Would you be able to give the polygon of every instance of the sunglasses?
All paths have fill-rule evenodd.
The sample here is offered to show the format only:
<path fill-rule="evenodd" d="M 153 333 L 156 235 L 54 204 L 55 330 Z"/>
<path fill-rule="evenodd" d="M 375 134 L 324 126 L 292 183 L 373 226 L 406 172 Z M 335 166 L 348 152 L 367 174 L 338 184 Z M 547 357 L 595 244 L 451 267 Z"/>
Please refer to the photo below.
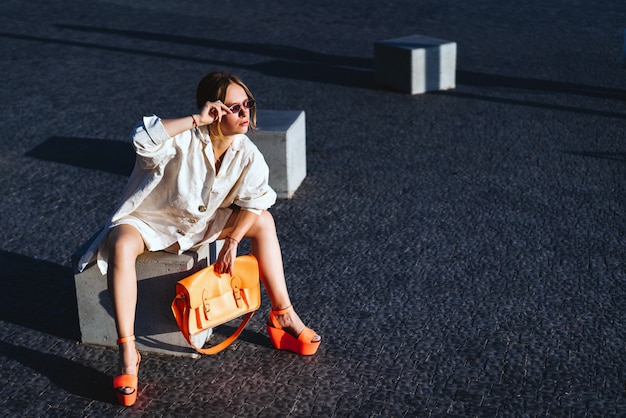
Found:
<path fill-rule="evenodd" d="M 255 100 L 248 100 L 240 104 L 236 104 L 230 107 L 229 110 L 234 114 L 238 114 L 241 110 L 242 108 L 249 109 L 253 108 L 255 105 Z"/>

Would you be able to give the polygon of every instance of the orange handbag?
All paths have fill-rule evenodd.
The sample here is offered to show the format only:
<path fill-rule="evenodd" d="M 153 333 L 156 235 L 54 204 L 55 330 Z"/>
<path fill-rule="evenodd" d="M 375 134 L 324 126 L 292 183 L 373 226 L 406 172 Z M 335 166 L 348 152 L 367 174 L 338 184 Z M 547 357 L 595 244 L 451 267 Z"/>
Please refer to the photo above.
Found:
<path fill-rule="evenodd" d="M 260 285 L 258 263 L 252 254 L 236 257 L 233 268 L 233 275 L 216 273 L 211 265 L 179 281 L 176 286 L 176 296 L 172 303 L 172 310 L 179 328 L 185 338 L 194 349 L 203 354 L 215 354 L 223 350 L 236 340 L 260 305 Z M 241 323 L 235 332 L 222 342 L 209 348 L 198 347 L 192 342 L 193 336 L 244 315 Z"/>

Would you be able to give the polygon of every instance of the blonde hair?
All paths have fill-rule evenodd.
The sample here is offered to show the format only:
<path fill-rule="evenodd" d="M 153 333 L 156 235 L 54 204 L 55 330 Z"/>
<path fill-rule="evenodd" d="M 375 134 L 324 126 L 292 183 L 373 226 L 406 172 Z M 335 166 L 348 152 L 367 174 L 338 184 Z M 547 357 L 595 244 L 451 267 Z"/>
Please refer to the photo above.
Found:
<path fill-rule="evenodd" d="M 249 100 L 255 100 L 251 92 L 241 79 L 234 75 L 226 72 L 211 72 L 202 79 L 197 86 L 196 95 L 196 102 L 198 109 L 202 109 L 207 101 L 225 101 L 227 89 L 231 84 L 236 84 L 243 88 Z M 209 133 L 218 137 L 224 139 L 219 123 L 209 125 Z M 250 129 L 256 130 L 256 106 L 251 109 L 250 120 Z"/>

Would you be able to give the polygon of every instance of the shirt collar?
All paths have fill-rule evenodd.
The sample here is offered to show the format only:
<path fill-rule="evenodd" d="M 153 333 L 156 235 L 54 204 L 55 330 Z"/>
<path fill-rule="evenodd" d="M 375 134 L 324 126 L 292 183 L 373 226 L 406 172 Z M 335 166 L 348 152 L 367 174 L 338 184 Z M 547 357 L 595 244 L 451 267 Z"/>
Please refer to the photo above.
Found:
<path fill-rule="evenodd" d="M 202 142 L 206 144 L 211 144 L 208 126 L 203 126 L 196 129 L 197 134 L 195 136 Z M 238 151 L 242 149 L 246 135 L 244 134 L 239 134 L 235 136 L 235 137 L 229 149 L 231 149 L 234 151 Z"/>

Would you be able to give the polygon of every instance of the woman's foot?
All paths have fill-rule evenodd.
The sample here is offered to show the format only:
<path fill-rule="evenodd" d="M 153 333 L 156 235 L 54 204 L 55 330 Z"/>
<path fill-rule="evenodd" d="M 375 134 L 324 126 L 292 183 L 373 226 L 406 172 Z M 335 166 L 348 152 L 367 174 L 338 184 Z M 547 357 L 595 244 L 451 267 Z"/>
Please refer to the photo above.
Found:
<path fill-rule="evenodd" d="M 129 340 L 122 338 L 118 340 L 119 356 L 119 368 L 120 374 L 126 374 L 133 375 L 137 376 L 138 372 L 139 360 L 140 355 L 135 346 L 134 337 L 127 337 L 133 339 Z"/>
<path fill-rule="evenodd" d="M 286 331 L 294 337 L 297 338 L 302 332 L 306 327 L 295 311 L 291 305 L 285 309 L 273 311 L 274 317 L 280 329 L 282 329 Z M 311 342 L 317 342 L 321 341 L 321 336 L 316 334 Z M 285 312 L 280 314 L 279 312 Z"/>
<path fill-rule="evenodd" d="M 120 355 L 120 374 L 113 379 L 113 384 L 119 403 L 125 406 L 130 406 L 134 404 L 137 396 L 138 382 L 138 371 L 141 357 L 134 344 L 135 337 L 131 336 L 118 339 L 118 344 Z"/>
<path fill-rule="evenodd" d="M 291 305 L 283 309 L 271 311 L 269 321 L 267 327 L 273 346 L 278 349 L 282 349 L 292 351 L 304 355 L 310 355 L 315 354 L 321 342 L 321 336 L 311 329 L 306 327 L 294 310 Z"/>

